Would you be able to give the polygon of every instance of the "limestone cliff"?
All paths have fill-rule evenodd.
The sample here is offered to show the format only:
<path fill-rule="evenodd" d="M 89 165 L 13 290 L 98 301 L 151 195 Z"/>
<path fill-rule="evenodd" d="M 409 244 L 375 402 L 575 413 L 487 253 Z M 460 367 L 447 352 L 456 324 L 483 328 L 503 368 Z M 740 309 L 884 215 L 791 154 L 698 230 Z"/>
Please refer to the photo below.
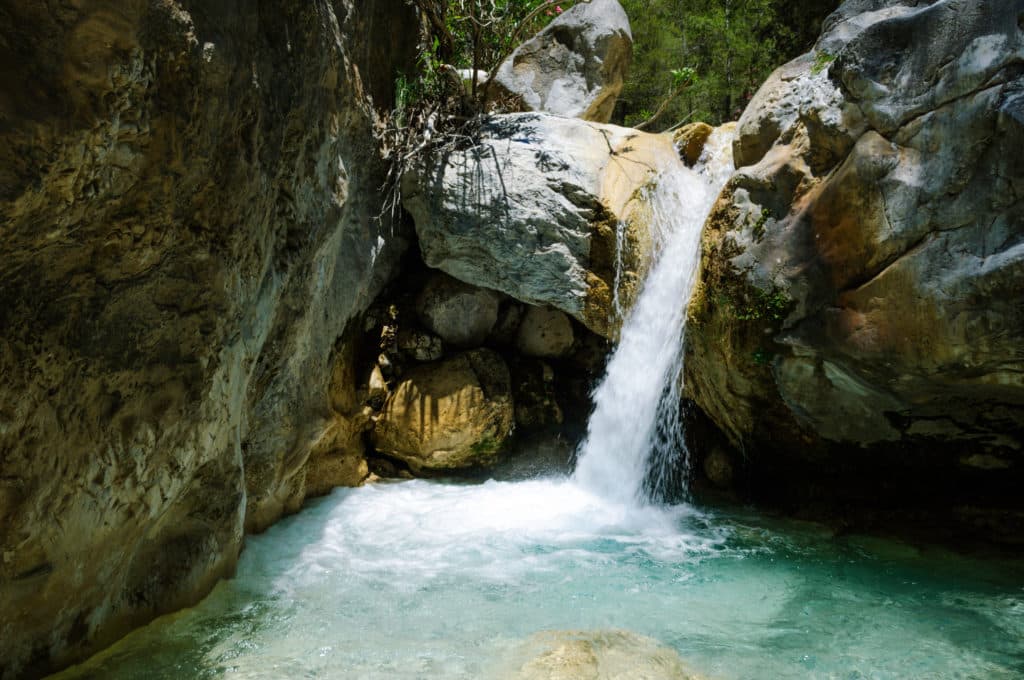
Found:
<path fill-rule="evenodd" d="M 870 488 L 880 492 L 892 478 L 947 479 L 949 488 L 903 486 L 899 492 L 952 499 L 974 480 L 997 500 L 1000 488 L 1009 498 L 1024 466 L 1024 306 L 1024 52 L 1024 6 L 1013 0 L 978 3 L 850 0 L 828 20 L 815 50 L 779 69 L 760 90 L 740 121 L 734 150 L 738 168 L 706 225 L 701 286 L 691 307 L 686 382 L 693 398 L 756 468 L 819 465 L 817 474 L 840 474 L 853 469 L 874 477 Z"/>
<path fill-rule="evenodd" d="M 330 396 L 331 364 L 347 322 L 373 298 L 403 246 L 390 223 L 377 220 L 381 174 L 371 135 L 374 108 L 389 108 L 394 73 L 411 61 L 419 24 L 403 0 L 278 0 L 253 4 L 209 0 L 13 2 L 0 4 L 0 459 L 0 677 L 35 676 L 89 653 L 153 616 L 194 602 L 234 566 L 245 529 L 259 530 L 302 503 L 311 448 L 322 465 L 337 443 L 350 400 Z"/>

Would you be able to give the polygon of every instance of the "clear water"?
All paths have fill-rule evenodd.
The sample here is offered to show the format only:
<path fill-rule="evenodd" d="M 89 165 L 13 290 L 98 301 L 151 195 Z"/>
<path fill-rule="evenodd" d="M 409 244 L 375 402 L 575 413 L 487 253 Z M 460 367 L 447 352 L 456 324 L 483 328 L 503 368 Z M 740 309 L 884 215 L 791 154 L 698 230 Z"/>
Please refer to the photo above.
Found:
<path fill-rule="evenodd" d="M 197 608 L 153 622 L 87 664 L 68 672 L 64 678 L 236 678 L 490 679 L 526 660 L 515 658 L 522 641 L 538 631 L 556 629 L 625 629 L 651 637 L 677 650 L 689 669 L 707 678 L 1024 678 L 1024 566 L 1019 562 L 969 559 L 941 551 L 865 537 L 836 538 L 820 525 L 770 520 L 745 513 L 625 505 L 599 498 L 566 478 L 466 485 L 413 481 L 337 491 L 248 541 L 236 579 L 223 583 Z"/>
<path fill-rule="evenodd" d="M 969 559 L 941 551 L 868 537 L 837 537 L 820 525 L 772 520 L 738 511 L 703 511 L 690 505 L 662 506 L 642 502 L 644 478 L 678 433 L 677 415 L 683 312 L 692 283 L 700 225 L 729 168 L 713 153 L 699 174 L 680 167 L 669 170 L 651 199 L 655 209 L 659 257 L 625 326 L 606 378 L 595 393 L 595 410 L 575 475 L 471 484 L 413 481 L 337 491 L 247 542 L 236 579 L 222 583 L 196 608 L 160 619 L 62 677 L 66 679 L 309 678 L 443 680 L 507 678 L 530 660 L 525 642 L 539 632 L 554 630 L 632 631 L 677 651 L 690 672 L 706 678 L 1024 678 L 1024 562 Z M 628 671 L 613 676 L 619 680 L 651 677 Z M 726 149 L 727 140 L 714 138 L 710 149 Z M 576 679 L 569 671 L 548 678 Z"/>

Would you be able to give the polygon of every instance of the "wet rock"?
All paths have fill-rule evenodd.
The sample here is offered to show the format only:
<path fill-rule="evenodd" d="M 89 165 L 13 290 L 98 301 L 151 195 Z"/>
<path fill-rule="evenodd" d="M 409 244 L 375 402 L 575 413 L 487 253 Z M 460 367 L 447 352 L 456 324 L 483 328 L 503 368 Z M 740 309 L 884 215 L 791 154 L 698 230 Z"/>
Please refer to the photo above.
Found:
<path fill-rule="evenodd" d="M 694 166 L 702 155 L 706 142 L 714 130 L 712 126 L 702 122 L 695 122 L 684 126 L 673 134 L 673 139 L 679 150 L 680 156 L 688 166 Z"/>
<path fill-rule="evenodd" d="M 489 465 L 493 463 L 513 427 L 513 407 L 508 367 L 499 355 L 491 350 L 480 349 L 466 352 L 436 363 L 412 367 L 395 386 L 375 426 L 372 442 L 378 451 L 407 463 L 414 472 L 440 471 Z"/>
<path fill-rule="evenodd" d="M 500 298 L 499 294 L 457 280 L 442 273 L 432 276 L 417 299 L 416 306 L 417 314 L 424 325 L 446 342 L 458 347 L 470 348 L 481 345 L 494 327 L 497 320 Z"/>
<path fill-rule="evenodd" d="M 518 359 L 512 366 L 515 418 L 517 425 L 527 429 L 539 429 L 561 425 L 563 421 L 563 413 L 557 401 L 555 375 L 551 366 L 543 361 L 524 359 Z"/>
<path fill-rule="evenodd" d="M 535 111 L 599 122 L 609 122 L 632 57 L 632 37 L 627 15 L 617 0 L 591 0 L 586 3 L 578 3 L 555 19 L 536 36 L 516 49 L 500 66 L 489 93 L 519 105 L 523 111 Z"/>
<path fill-rule="evenodd" d="M 425 263 L 473 285 L 502 292 L 529 304 L 554 307 L 576 318 L 600 335 L 614 336 L 619 320 L 613 307 L 618 229 L 624 228 L 619 296 L 628 309 L 649 264 L 652 244 L 641 190 L 655 180 L 660 168 L 678 161 L 670 136 L 646 134 L 629 129 L 540 114 L 513 114 L 485 119 L 477 146 L 453 151 L 433 161 L 437 167 L 422 167 L 403 178 L 403 203 L 414 218 Z"/>
<path fill-rule="evenodd" d="M 703 462 L 703 470 L 706 477 L 716 486 L 723 489 L 728 489 L 732 488 L 735 472 L 731 456 L 723 447 L 717 446 L 713 446 Z"/>
<path fill-rule="evenodd" d="M 574 339 L 572 323 L 568 316 L 557 310 L 530 306 L 527 310 L 518 331 L 516 345 L 520 352 L 527 356 L 545 358 L 565 357 L 573 347 Z"/>

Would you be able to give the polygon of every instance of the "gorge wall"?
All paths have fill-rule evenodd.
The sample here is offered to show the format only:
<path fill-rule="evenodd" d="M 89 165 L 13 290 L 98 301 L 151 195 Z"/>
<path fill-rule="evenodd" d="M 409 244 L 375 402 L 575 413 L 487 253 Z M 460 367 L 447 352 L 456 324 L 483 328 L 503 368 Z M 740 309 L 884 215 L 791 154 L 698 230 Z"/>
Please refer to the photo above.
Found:
<path fill-rule="evenodd" d="M 0 433 L 0 677 L 36 676 L 90 653 L 152 617 L 199 600 L 219 577 L 232 573 L 245 530 L 259 530 L 302 503 L 306 491 L 365 476 L 365 460 L 342 456 L 349 437 L 349 377 L 333 360 L 346 351 L 342 333 L 387 279 L 405 243 L 392 223 L 378 220 L 382 171 L 371 133 L 376 111 L 390 109 L 394 75 L 412 64 L 419 28 L 416 16 L 403 0 L 277 0 L 273 2 L 90 0 L 83 2 L 4 2 L 0 15 Z"/>
<path fill-rule="evenodd" d="M 850 0 L 829 18 L 814 50 L 779 69 L 761 88 L 739 122 L 734 152 L 738 169 L 706 224 L 701 285 L 691 307 L 686 385 L 695 401 L 728 438 L 759 492 L 805 490 L 809 480 L 829 479 L 828 488 L 853 488 L 869 506 L 895 496 L 943 505 L 1004 504 L 1017 506 L 1024 467 L 1024 153 L 1024 5 L 1015 0 L 978 3 Z"/>

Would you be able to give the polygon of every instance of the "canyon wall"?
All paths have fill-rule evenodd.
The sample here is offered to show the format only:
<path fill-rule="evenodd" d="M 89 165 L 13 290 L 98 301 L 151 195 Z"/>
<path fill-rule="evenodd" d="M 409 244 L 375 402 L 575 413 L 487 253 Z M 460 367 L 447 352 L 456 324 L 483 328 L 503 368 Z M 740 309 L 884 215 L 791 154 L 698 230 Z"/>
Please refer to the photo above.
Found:
<path fill-rule="evenodd" d="M 850 0 L 826 21 L 822 37 L 811 52 L 780 68 L 761 88 L 739 122 L 734 150 L 737 169 L 706 224 L 700 288 L 691 303 L 686 384 L 693 399 L 725 434 L 760 488 L 823 476 L 856 486 L 869 504 L 890 493 L 945 504 L 985 502 L 1016 504 L 1024 465 L 1024 153 L 1024 4 L 1011 0 L 978 3 Z"/>
<path fill-rule="evenodd" d="M 157 615 L 193 603 L 233 569 L 246 530 L 260 530 L 301 504 L 308 488 L 330 488 L 321 475 L 359 479 L 366 462 L 331 456 L 345 447 L 351 377 L 335 366 L 346 324 L 366 306 L 390 275 L 405 242 L 389 219 L 379 220 L 382 171 L 371 132 L 377 111 L 390 108 L 395 74 L 412 64 L 419 27 L 415 14 L 402 0 L 278 0 L 253 4 L 220 0 L 86 0 L 82 2 L 6 2 L 0 5 L 0 432 L 0 677 L 36 676 L 88 654 Z"/>

